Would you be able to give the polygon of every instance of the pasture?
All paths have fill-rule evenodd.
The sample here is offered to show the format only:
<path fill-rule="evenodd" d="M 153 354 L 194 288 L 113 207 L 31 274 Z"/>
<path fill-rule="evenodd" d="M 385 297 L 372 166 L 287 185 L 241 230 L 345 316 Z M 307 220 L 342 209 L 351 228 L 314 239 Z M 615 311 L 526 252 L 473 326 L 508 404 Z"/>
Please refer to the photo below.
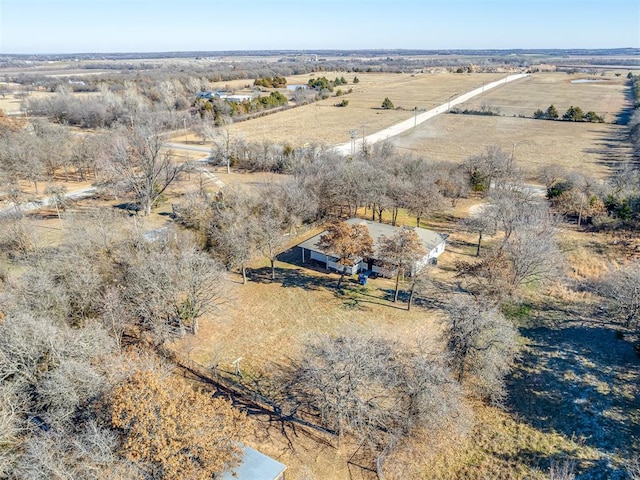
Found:
<path fill-rule="evenodd" d="M 507 152 L 512 152 L 520 168 L 531 174 L 544 165 L 559 165 L 601 178 L 607 177 L 613 167 L 630 157 L 631 151 L 625 139 L 626 130 L 622 125 L 607 123 L 619 117 L 626 106 L 624 81 L 615 76 L 602 83 L 569 83 L 577 78 L 565 74 L 538 74 L 491 91 L 459 106 L 459 110 L 469 109 L 478 111 L 484 104 L 500 109 L 500 116 L 489 116 L 454 114 L 443 114 L 391 140 L 400 152 L 417 154 L 438 161 L 449 161 L 458 163 L 492 145 L 497 145 Z M 519 115 L 531 116 L 537 108 L 544 110 L 553 102 L 561 115 L 571 105 L 580 106 L 585 111 L 592 110 L 604 115 L 606 123 L 581 123 L 528 119 Z"/>
<path fill-rule="evenodd" d="M 287 143 L 297 148 L 305 144 L 326 144 L 331 145 L 350 141 L 350 130 L 356 130 L 359 137 L 378 131 L 413 116 L 415 106 L 420 110 L 429 110 L 453 97 L 507 75 L 505 74 L 480 73 L 476 74 L 395 74 L 327 72 L 287 77 L 288 85 L 306 84 L 310 78 L 324 76 L 331 80 L 343 76 L 349 83 L 335 88 L 333 95 L 327 99 L 259 118 L 233 124 L 230 130 L 232 135 L 243 138 L 251 143 L 265 140 L 276 143 Z M 397 110 L 381 110 L 381 103 L 388 96 Z M 335 107 L 343 99 L 350 101 L 348 107 Z M 344 96 L 336 97 L 335 92 L 339 88 L 345 92 Z M 231 83 L 230 85 L 246 85 L 248 81 Z M 361 81 L 356 84 L 351 83 L 355 75 Z M 345 94 L 352 87 L 353 93 Z M 180 135 L 175 139 L 180 142 Z"/>

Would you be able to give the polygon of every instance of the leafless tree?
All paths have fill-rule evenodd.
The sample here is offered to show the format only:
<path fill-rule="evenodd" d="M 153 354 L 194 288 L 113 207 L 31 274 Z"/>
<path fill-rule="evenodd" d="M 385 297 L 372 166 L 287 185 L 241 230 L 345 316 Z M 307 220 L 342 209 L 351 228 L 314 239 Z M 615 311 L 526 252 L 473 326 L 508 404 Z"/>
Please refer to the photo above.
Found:
<path fill-rule="evenodd" d="M 503 238 L 502 245 L 505 245 L 509 240 L 512 234 L 520 228 L 528 225 L 537 224 L 547 219 L 549 215 L 548 207 L 542 199 L 537 198 L 527 187 L 513 185 L 508 188 L 497 189 L 492 192 L 490 196 L 490 200 L 483 209 L 482 213 L 494 221 L 497 229 L 503 232 Z"/>
<path fill-rule="evenodd" d="M 468 218 L 463 220 L 460 225 L 466 232 L 478 234 L 478 240 L 476 248 L 476 257 L 480 257 L 482 241 L 485 234 L 491 236 L 496 235 L 496 219 L 489 212 L 485 212 L 483 207 L 478 212 L 473 214 Z"/>
<path fill-rule="evenodd" d="M 255 203 L 251 197 L 243 192 L 229 188 L 222 191 L 213 202 L 211 216 L 206 232 L 208 249 L 228 270 L 239 269 L 243 279 L 243 285 L 247 282 L 246 268 L 248 263 L 254 256 L 258 246 L 258 239 L 257 222 L 254 212 Z"/>
<path fill-rule="evenodd" d="M 406 167 L 404 188 L 401 193 L 403 206 L 412 214 L 416 216 L 416 226 L 420 227 L 421 221 L 423 218 L 441 209 L 443 205 L 443 199 L 439 189 L 436 184 L 437 176 L 433 165 L 421 160 L 413 160 L 406 162 Z"/>
<path fill-rule="evenodd" d="M 286 375 L 289 393 L 298 404 L 296 408 L 305 408 L 317 411 L 325 427 L 335 431 L 339 440 L 347 435 L 355 436 L 358 441 L 379 449 L 380 455 L 377 469 L 382 470 L 384 457 L 394 448 L 399 439 L 421 428 L 435 434 L 447 424 L 455 424 L 461 417 L 462 406 L 460 389 L 443 366 L 420 355 L 407 352 L 406 347 L 387 340 L 357 333 L 334 338 L 324 335 L 307 344 L 301 358 Z"/>
<path fill-rule="evenodd" d="M 198 321 L 201 316 L 215 308 L 222 298 L 222 287 L 223 275 L 221 267 L 207 255 L 188 245 L 179 245 L 175 242 L 160 240 L 147 244 L 142 244 L 133 251 L 122 282 L 124 289 L 122 295 L 126 300 L 129 310 L 135 317 L 143 329 L 152 333 L 156 342 L 160 343 L 188 332 L 194 334 L 198 332 Z"/>
<path fill-rule="evenodd" d="M 596 291 L 606 298 L 610 306 L 612 315 L 620 321 L 627 328 L 632 328 L 637 329 L 640 324 L 640 262 L 634 261 L 617 268 L 612 267 L 606 275 L 600 280 L 595 283 Z"/>
<path fill-rule="evenodd" d="M 448 317 L 444 325 L 443 340 L 445 341 L 448 361 L 459 382 L 467 382 L 477 394 L 495 401 L 500 400 L 504 394 L 504 378 L 511 368 L 517 346 L 515 329 L 503 316 L 495 305 L 489 299 L 463 294 L 454 297 L 447 308 Z"/>
<path fill-rule="evenodd" d="M 236 156 L 236 150 L 237 140 L 231 132 L 232 119 L 229 117 L 219 120 L 219 126 L 212 131 L 211 127 L 203 128 L 203 133 L 214 142 L 210 157 L 211 159 L 223 164 L 226 166 L 227 173 L 231 172 L 231 165 Z"/>
<path fill-rule="evenodd" d="M 176 164 L 171 154 L 163 150 L 163 143 L 160 127 L 156 121 L 151 121 L 142 125 L 138 125 L 127 131 L 123 131 L 115 139 L 108 165 L 112 172 L 111 185 L 123 184 L 129 189 L 134 191 L 144 214 L 149 215 L 154 204 L 177 178 L 184 166 Z"/>
<path fill-rule="evenodd" d="M 548 480 L 576 480 L 575 472 L 576 462 L 571 460 L 566 460 L 562 462 L 553 462 L 549 469 L 549 473 Z"/>
<path fill-rule="evenodd" d="M 291 222 L 289 218 L 289 212 L 281 208 L 282 207 L 274 202 L 278 199 L 268 193 L 264 198 L 260 201 L 256 207 L 256 228 L 257 244 L 262 253 L 269 259 L 271 267 L 271 279 L 275 281 L 275 260 L 285 243 L 286 239 L 284 236 L 285 229 Z"/>
<path fill-rule="evenodd" d="M 10 313 L 0 326 L 1 333 L 0 338 L 0 381 L 10 383 L 16 386 L 18 394 L 25 400 L 23 415 L 36 415 L 53 428 L 68 428 L 72 423 L 74 415 L 105 388 L 102 366 L 96 360 L 113 351 L 113 344 L 103 329 L 96 324 L 91 323 L 80 329 L 72 329 L 63 324 L 56 324 L 42 316 L 36 320 L 33 317 Z"/>
<path fill-rule="evenodd" d="M 471 157 L 465 161 L 463 167 L 467 174 L 472 188 L 477 191 L 488 191 L 494 188 L 501 188 L 513 182 L 517 178 L 518 174 L 513 156 L 496 146 L 490 146 L 482 153 Z"/>
<path fill-rule="evenodd" d="M 417 264 L 423 259 L 427 252 L 422 241 L 414 229 L 406 227 L 403 227 L 396 233 L 390 237 L 381 236 L 378 255 L 391 271 L 395 272 L 396 280 L 394 296 L 394 303 L 398 298 L 400 275 L 411 274 L 422 266 Z"/>

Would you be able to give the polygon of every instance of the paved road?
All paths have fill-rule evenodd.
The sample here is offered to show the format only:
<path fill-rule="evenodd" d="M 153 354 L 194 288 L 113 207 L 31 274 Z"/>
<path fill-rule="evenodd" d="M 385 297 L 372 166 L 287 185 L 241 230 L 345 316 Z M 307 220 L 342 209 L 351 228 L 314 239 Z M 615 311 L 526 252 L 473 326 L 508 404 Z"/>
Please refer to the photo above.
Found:
<path fill-rule="evenodd" d="M 53 196 L 49 196 L 36 200 L 20 204 L 19 209 L 21 213 L 26 213 L 30 211 L 41 209 L 41 208 L 54 205 Z M 70 191 L 65 194 L 65 198 L 75 199 L 79 199 L 91 196 L 95 193 L 97 187 L 90 187 L 92 186 Z M 16 208 L 13 202 L 0 202 L 0 218 L 14 215 L 17 213 Z"/>
<path fill-rule="evenodd" d="M 199 152 L 210 154 L 211 150 L 211 147 L 200 146 L 190 145 L 179 143 L 165 143 L 164 146 L 171 149 L 184 150 Z"/>
<path fill-rule="evenodd" d="M 415 125 L 420 124 L 438 115 L 447 111 L 452 107 L 484 93 L 489 90 L 513 81 L 529 76 L 529 74 L 514 74 L 493 82 L 484 85 L 471 91 L 461 95 L 433 109 L 401 122 L 388 128 L 367 136 L 364 139 L 368 145 L 371 145 L 377 142 L 400 134 L 408 130 L 412 129 Z M 343 155 L 347 155 L 351 153 L 352 144 L 349 142 L 337 146 L 335 150 Z M 356 140 L 356 152 L 360 149 L 364 140 L 360 138 Z"/>

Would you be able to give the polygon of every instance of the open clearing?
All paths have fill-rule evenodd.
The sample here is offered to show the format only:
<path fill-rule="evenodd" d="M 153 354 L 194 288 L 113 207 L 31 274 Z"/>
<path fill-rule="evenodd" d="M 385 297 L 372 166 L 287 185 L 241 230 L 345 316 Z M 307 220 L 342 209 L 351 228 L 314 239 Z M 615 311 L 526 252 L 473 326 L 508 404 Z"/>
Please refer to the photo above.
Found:
<path fill-rule="evenodd" d="M 537 73 L 518 82 L 513 83 L 502 89 L 491 90 L 484 95 L 473 99 L 460 106 L 460 110 L 469 109 L 478 111 L 484 103 L 499 109 L 501 115 L 509 116 L 518 115 L 532 116 L 537 108 L 544 110 L 551 104 L 555 105 L 561 115 L 572 105 L 581 107 L 584 112 L 593 111 L 600 115 L 604 115 L 606 122 L 612 122 L 627 105 L 624 93 L 626 80 L 625 76 L 616 77 L 612 76 L 569 75 L 565 73 Z M 591 80 L 584 83 L 571 83 L 579 80 Z"/>
<path fill-rule="evenodd" d="M 607 123 L 602 124 L 536 120 L 517 116 L 530 115 L 538 108 L 545 109 L 553 102 L 561 114 L 572 104 L 588 110 L 604 113 L 609 121 L 619 116 L 626 106 L 623 80 L 611 79 L 606 85 L 599 83 L 571 84 L 570 80 L 576 78 L 563 74 L 536 74 L 530 77 L 489 92 L 459 107 L 479 110 L 484 103 L 500 108 L 501 116 L 488 116 L 453 114 L 441 115 L 391 140 L 401 152 L 412 152 L 434 160 L 460 162 L 491 145 L 497 145 L 509 152 L 513 151 L 519 166 L 526 171 L 532 172 L 544 165 L 554 164 L 602 178 L 611 172 L 609 168 L 630 157 L 631 151 L 625 139 L 625 126 Z"/>

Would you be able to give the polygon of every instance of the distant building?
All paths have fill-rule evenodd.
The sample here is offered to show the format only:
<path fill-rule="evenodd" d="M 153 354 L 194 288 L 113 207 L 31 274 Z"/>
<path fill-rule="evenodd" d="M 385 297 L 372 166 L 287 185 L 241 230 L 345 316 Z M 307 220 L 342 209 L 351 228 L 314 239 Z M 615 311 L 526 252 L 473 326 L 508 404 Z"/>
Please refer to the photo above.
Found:
<path fill-rule="evenodd" d="M 250 95 L 230 94 L 226 91 L 211 91 L 207 92 L 196 92 L 196 98 L 205 99 L 205 100 L 216 99 L 223 100 L 236 103 L 241 103 L 246 100 L 247 101 L 253 100 L 254 96 Z"/>
<path fill-rule="evenodd" d="M 342 272 L 343 267 L 347 275 L 352 275 L 362 271 L 368 270 L 378 274 L 385 274 L 384 269 L 377 255 L 382 235 L 389 238 L 399 231 L 401 227 L 397 227 L 390 225 L 357 218 L 353 218 L 346 221 L 349 225 L 362 225 L 366 227 L 374 242 L 373 247 L 374 253 L 372 257 L 359 259 L 349 266 L 338 265 L 338 258 L 321 250 L 318 246 L 321 237 L 326 231 L 319 234 L 297 245 L 301 250 L 302 262 L 315 261 L 325 264 L 326 268 Z M 414 227 L 413 229 L 422 241 L 427 253 L 414 267 L 414 271 L 429 263 L 435 263 L 440 255 L 444 252 L 447 236 L 427 229 Z"/>

